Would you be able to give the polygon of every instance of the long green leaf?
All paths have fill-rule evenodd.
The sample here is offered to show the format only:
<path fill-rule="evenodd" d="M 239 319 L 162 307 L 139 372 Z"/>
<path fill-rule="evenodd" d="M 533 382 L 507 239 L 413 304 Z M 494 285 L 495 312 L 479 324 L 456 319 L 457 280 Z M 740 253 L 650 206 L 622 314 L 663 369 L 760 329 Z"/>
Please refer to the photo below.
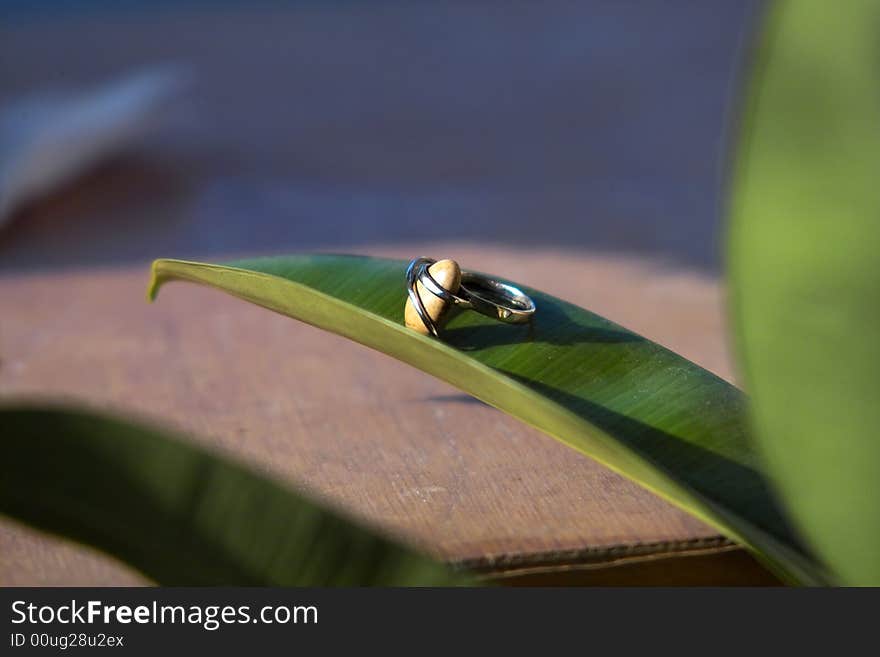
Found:
<path fill-rule="evenodd" d="M 750 89 L 732 190 L 730 260 L 734 311 L 747 380 L 755 398 L 754 415 L 761 446 L 795 522 L 845 584 L 880 584 L 880 316 L 880 2 L 852 0 L 832 5 L 821 0 L 800 0 L 776 5 L 756 59 L 756 75 Z"/>
<path fill-rule="evenodd" d="M 542 430 L 574 448 L 597 459 L 718 527 L 724 534 L 748 546 L 776 571 L 795 582 L 821 583 L 824 576 L 794 538 L 773 499 L 748 441 L 745 426 L 745 399 L 739 391 L 717 377 L 656 344 L 590 312 L 527 287 L 539 307 L 531 326 L 502 325 L 475 313 L 462 313 L 449 322 L 442 341 L 418 335 L 403 325 L 405 262 L 364 257 L 318 255 L 255 259 L 224 265 L 158 259 L 154 264 L 151 299 L 166 280 L 179 279 L 205 284 L 360 342 L 424 370 Z"/>
<path fill-rule="evenodd" d="M 380 536 L 256 474 L 158 430 L 81 411 L 37 408 L 0 408 L 0 513 L 101 549 L 125 561 L 159 583 L 170 585 L 292 585 L 301 586 L 438 585 L 461 584 L 464 577 L 429 559 Z"/>

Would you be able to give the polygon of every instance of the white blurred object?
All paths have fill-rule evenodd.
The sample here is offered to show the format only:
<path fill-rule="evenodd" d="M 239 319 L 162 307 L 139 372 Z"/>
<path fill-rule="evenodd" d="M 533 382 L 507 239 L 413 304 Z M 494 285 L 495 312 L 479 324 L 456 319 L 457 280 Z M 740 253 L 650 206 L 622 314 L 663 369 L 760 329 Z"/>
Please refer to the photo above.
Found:
<path fill-rule="evenodd" d="M 163 69 L 136 74 L 98 88 L 69 93 L 55 93 L 29 97 L 0 107 L 0 227 L 10 219 L 14 210 L 23 203 L 43 195 L 81 175 L 108 157 L 120 152 L 140 138 L 159 116 L 169 100 L 179 92 L 187 76 L 177 69 Z"/>

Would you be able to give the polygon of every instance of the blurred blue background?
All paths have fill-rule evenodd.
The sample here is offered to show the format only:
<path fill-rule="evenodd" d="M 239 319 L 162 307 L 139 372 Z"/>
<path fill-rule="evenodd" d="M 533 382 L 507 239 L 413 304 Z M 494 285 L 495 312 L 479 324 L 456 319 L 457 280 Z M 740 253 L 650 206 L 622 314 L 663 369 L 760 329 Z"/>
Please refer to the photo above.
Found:
<path fill-rule="evenodd" d="M 368 250 L 373 245 L 465 242 L 646 255 L 709 270 L 718 269 L 719 207 L 727 114 L 742 50 L 756 16 L 757 3 L 732 0 L 600 2 L 276 2 L 0 0 L 0 105 L 44 89 L 87 87 L 155 66 L 181 66 L 191 73 L 191 86 L 149 139 L 53 194 L 24 206 L 0 233 L 0 271 L 139 262 L 159 256 L 184 257 L 311 250 Z"/>

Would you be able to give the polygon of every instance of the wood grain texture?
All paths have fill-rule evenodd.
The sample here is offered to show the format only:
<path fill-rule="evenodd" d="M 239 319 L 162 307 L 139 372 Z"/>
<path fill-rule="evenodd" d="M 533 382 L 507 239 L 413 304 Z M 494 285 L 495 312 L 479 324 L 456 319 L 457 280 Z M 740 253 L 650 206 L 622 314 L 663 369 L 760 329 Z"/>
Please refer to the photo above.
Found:
<path fill-rule="evenodd" d="M 608 556 L 673 555 L 695 549 L 730 548 L 713 530 L 601 466 L 508 417 L 390 358 L 208 289 L 179 285 L 151 307 L 145 301 L 146 268 L 10 276 L 0 280 L 0 395 L 5 399 L 37 396 L 83 401 L 96 407 L 161 419 L 254 466 L 324 497 L 452 562 L 465 562 L 487 572 L 536 564 L 570 566 L 571 561 L 609 561 Z M 670 271 L 642 262 L 550 252 L 536 253 L 430 245 L 431 250 L 455 256 L 462 266 L 499 272 L 588 307 L 678 351 L 723 376 L 731 377 L 723 347 L 718 284 L 691 273 Z M 127 583 L 133 576 L 93 556 L 6 524 L 0 534 L 0 582 Z M 377 255 L 404 256 L 425 250 L 428 245 L 372 250 Z M 746 577 L 763 576 L 755 567 Z"/>

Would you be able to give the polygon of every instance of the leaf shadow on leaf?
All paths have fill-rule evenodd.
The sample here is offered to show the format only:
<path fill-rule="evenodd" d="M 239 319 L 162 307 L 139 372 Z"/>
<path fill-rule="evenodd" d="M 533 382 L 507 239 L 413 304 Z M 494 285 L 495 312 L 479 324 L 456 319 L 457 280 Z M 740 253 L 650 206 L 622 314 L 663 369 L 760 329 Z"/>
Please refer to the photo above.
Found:
<path fill-rule="evenodd" d="M 555 301 L 540 303 L 540 308 L 531 321 L 523 324 L 506 324 L 469 313 L 465 313 L 464 322 L 454 322 L 462 313 L 458 311 L 448 327 L 442 332 L 442 339 L 448 344 L 464 351 L 472 351 L 495 346 L 533 342 L 560 345 L 570 345 L 580 343 L 608 344 L 613 343 L 647 342 L 645 338 L 626 330 L 615 327 L 596 316 L 595 324 L 585 324 L 566 313 L 564 305 Z"/>
<path fill-rule="evenodd" d="M 442 336 L 445 342 L 464 351 L 471 351 L 493 346 L 508 344 L 520 344 L 524 342 L 544 342 L 563 345 L 575 343 L 570 340 L 553 340 L 551 334 L 549 339 L 536 340 L 535 336 L 537 332 L 531 324 L 517 325 L 510 325 L 497 323 L 491 324 L 484 324 L 450 328 L 443 332 Z M 591 327 L 583 329 L 581 342 L 610 343 L 617 343 L 643 341 L 640 337 L 628 332 Z"/>
<path fill-rule="evenodd" d="M 435 395 L 429 396 L 419 401 L 431 403 L 431 402 L 470 404 L 492 407 L 476 397 L 462 393 L 452 393 L 454 394 Z"/>
<path fill-rule="evenodd" d="M 750 511 L 743 516 L 753 518 L 761 529 L 790 544 L 796 546 L 805 553 L 809 553 L 785 516 L 769 483 L 763 474 L 753 467 L 733 460 L 717 452 L 691 442 L 590 400 L 510 372 L 504 371 L 505 375 L 553 399 L 600 429 L 610 434 L 669 473 L 687 473 L 685 478 L 688 485 L 702 494 L 712 489 L 719 498 L 712 501 L 732 506 L 737 505 Z"/>

